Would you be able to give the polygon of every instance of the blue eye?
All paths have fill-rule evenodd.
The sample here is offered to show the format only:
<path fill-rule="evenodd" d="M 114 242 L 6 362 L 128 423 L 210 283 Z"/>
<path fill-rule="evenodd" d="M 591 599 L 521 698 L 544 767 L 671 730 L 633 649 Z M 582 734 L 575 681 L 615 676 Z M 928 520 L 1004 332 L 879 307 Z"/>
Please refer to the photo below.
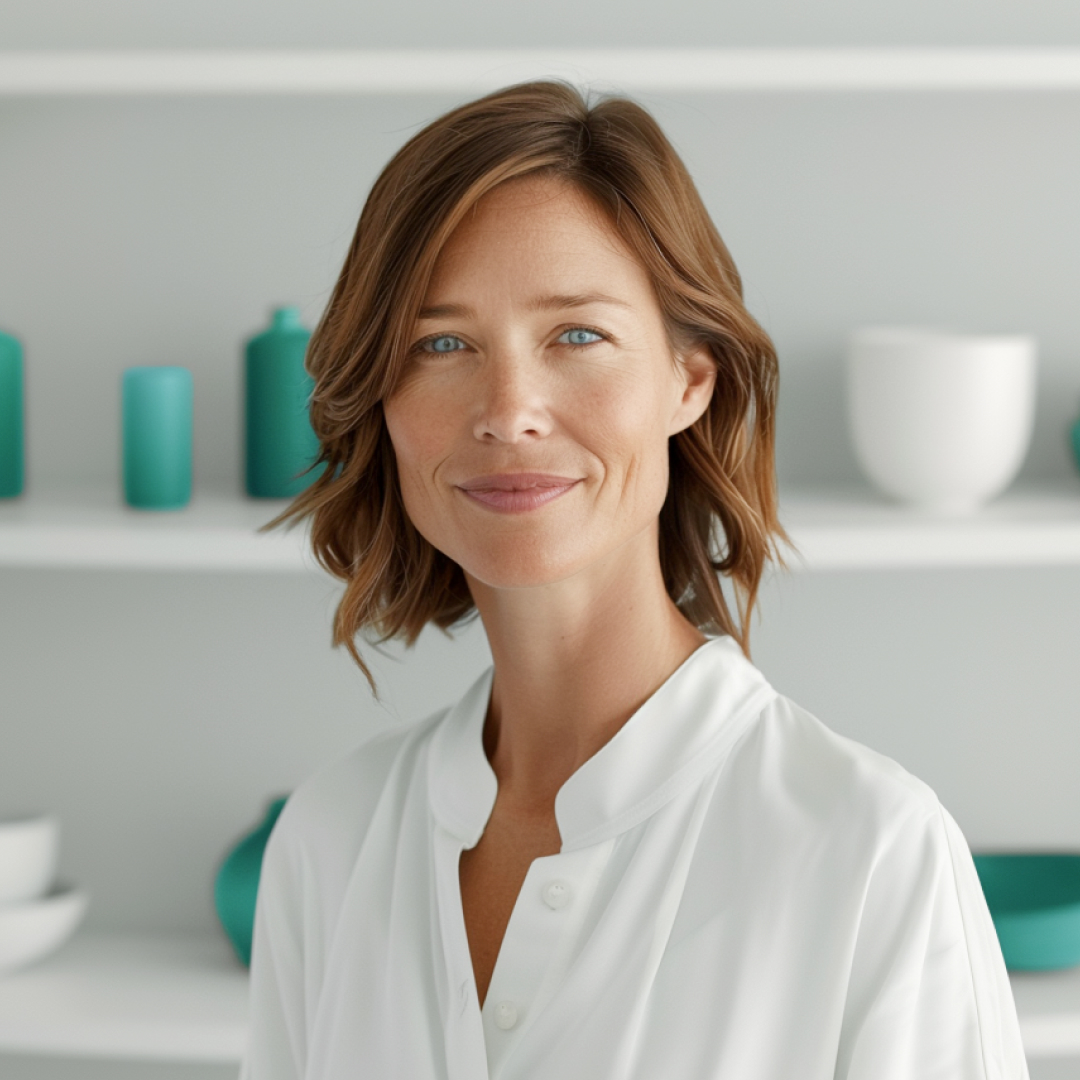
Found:
<path fill-rule="evenodd" d="M 438 337 L 430 339 L 422 343 L 422 347 L 425 351 L 429 351 L 439 353 L 448 353 L 454 351 L 458 351 L 460 347 L 464 347 L 460 339 L 453 335 L 442 335 Z"/>
<path fill-rule="evenodd" d="M 565 332 L 560 336 L 560 340 L 569 336 L 568 344 L 581 346 L 595 343 L 596 341 L 603 340 L 603 336 L 597 332 L 584 328 L 574 328 Z"/>

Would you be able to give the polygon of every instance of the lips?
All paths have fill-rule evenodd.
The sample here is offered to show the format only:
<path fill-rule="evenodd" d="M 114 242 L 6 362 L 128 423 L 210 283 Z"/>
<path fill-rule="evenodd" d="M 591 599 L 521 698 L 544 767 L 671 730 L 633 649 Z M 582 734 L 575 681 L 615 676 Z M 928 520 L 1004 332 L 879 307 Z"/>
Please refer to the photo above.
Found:
<path fill-rule="evenodd" d="M 516 473 L 494 474 L 472 478 L 457 485 L 467 491 L 517 491 L 538 488 L 566 487 L 576 482 L 576 478 L 551 474 L 522 472 Z"/>
<path fill-rule="evenodd" d="M 513 474 L 496 474 L 472 478 L 458 486 L 470 500 L 497 511 L 514 513 L 536 509 L 558 498 L 579 484 L 579 478 L 537 473 L 517 473 Z"/>

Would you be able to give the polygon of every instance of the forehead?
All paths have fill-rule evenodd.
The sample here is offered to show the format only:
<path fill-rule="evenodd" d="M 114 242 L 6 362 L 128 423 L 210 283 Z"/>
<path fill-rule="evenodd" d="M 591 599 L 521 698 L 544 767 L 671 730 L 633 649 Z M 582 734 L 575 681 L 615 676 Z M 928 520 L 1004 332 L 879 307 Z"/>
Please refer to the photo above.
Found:
<path fill-rule="evenodd" d="M 510 216 L 527 218 L 535 223 L 545 222 L 554 223 L 563 220 L 579 225 L 583 224 L 604 232 L 614 232 L 604 213 L 592 198 L 577 184 L 565 177 L 551 174 L 538 173 L 510 179 L 500 184 L 480 198 L 470 209 L 461 223 L 464 231 L 487 220 Z"/>
<path fill-rule="evenodd" d="M 583 275 L 594 280 L 575 282 L 582 287 L 612 286 L 611 276 L 625 287 L 649 287 L 648 273 L 613 225 L 605 211 L 575 184 L 561 176 L 535 175 L 508 180 L 483 196 L 465 215 L 448 240 L 437 259 L 429 293 L 451 287 L 465 279 L 491 278 L 501 281 Z"/>

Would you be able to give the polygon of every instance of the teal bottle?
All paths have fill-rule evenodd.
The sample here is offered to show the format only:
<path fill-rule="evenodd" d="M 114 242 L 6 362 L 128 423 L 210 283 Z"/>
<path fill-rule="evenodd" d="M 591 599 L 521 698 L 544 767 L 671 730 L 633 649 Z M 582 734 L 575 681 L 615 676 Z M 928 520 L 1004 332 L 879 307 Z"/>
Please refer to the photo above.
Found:
<path fill-rule="evenodd" d="M 259 498 L 291 498 L 309 486 L 322 471 L 322 467 L 305 472 L 318 456 L 319 443 L 310 423 L 308 405 L 315 382 L 303 367 L 310 333 L 302 324 L 298 308 L 281 307 L 274 310 L 269 329 L 249 339 L 245 348 L 245 400 L 246 488 L 248 495 Z"/>
<path fill-rule="evenodd" d="M 265 817 L 258 827 L 241 839 L 225 858 L 216 876 L 214 891 L 215 906 L 220 921 L 241 963 L 250 966 L 256 902 L 264 851 L 271 832 L 288 797 L 274 799 L 269 805 Z"/>
<path fill-rule="evenodd" d="M 22 493 L 24 480 L 24 430 L 23 351 L 20 342 L 13 336 L 0 332 L 0 498 L 16 497 Z"/>
<path fill-rule="evenodd" d="M 1077 419 L 1071 428 L 1071 443 L 1077 467 L 1080 470 L 1080 419 Z"/>

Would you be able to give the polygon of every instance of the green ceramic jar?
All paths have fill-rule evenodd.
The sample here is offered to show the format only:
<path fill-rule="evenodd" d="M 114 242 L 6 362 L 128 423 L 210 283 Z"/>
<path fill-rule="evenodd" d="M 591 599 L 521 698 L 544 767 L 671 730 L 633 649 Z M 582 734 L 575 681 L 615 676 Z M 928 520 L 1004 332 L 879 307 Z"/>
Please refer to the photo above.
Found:
<path fill-rule="evenodd" d="M 173 510 L 183 508 L 190 502 L 192 491 L 193 380 L 190 370 L 179 366 L 135 366 L 124 370 L 122 378 L 122 400 L 123 486 L 125 501 L 133 508 L 149 510 Z"/>
<path fill-rule="evenodd" d="M 214 891 L 215 906 L 220 921 L 241 963 L 250 967 L 255 911 L 263 854 L 271 832 L 288 797 L 281 797 L 273 800 L 268 806 L 264 819 L 255 829 L 243 837 L 227 855 L 216 876 Z"/>

